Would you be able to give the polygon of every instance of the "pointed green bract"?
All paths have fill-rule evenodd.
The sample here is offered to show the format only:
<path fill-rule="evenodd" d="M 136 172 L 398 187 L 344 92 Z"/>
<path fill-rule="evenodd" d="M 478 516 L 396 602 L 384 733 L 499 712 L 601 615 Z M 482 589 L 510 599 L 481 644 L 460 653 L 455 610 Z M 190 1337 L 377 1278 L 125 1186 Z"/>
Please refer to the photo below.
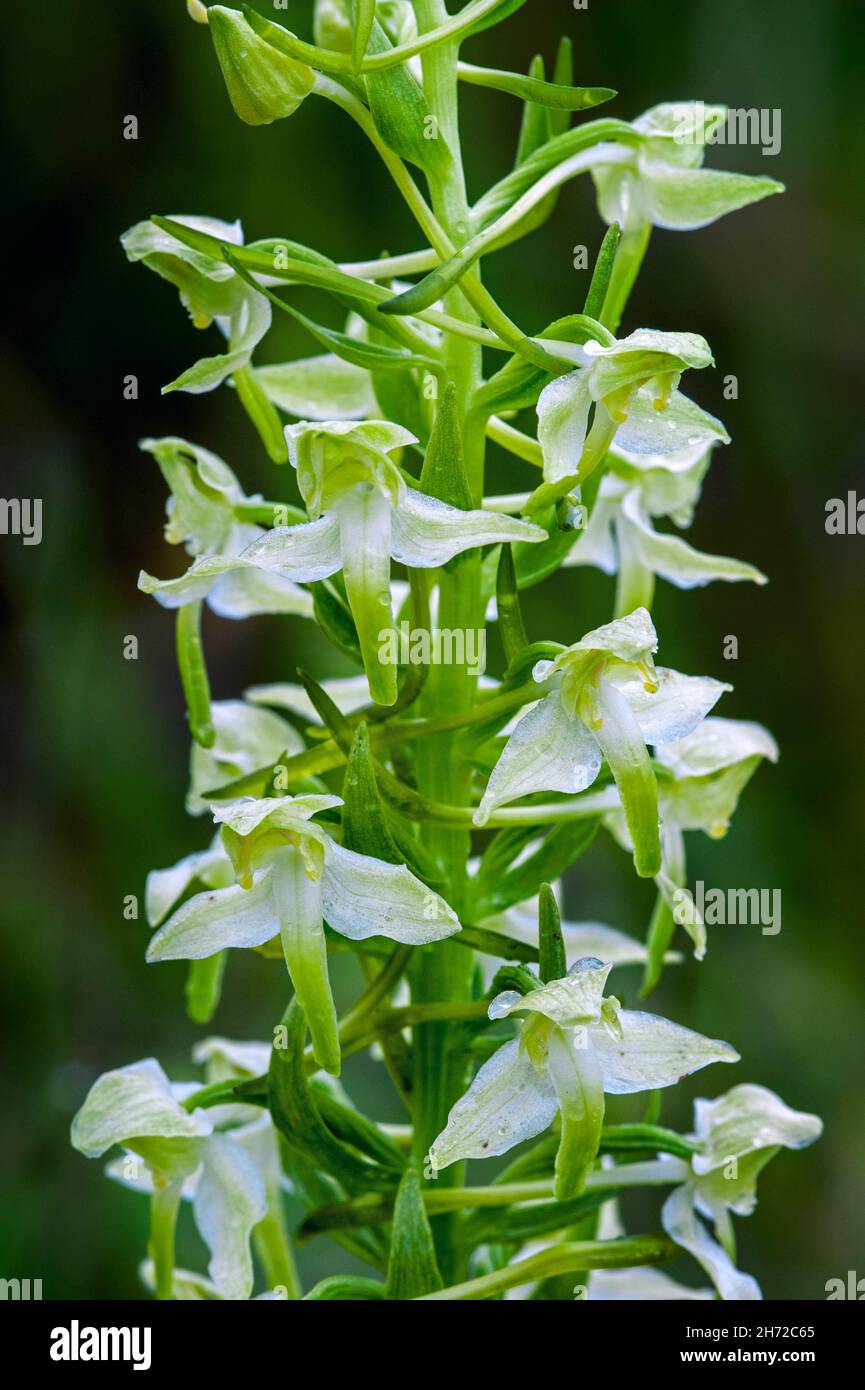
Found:
<path fill-rule="evenodd" d="M 315 78 L 311 69 L 282 55 L 260 39 L 238 11 L 220 6 L 211 6 L 208 11 L 208 22 L 217 59 L 235 112 L 245 123 L 252 125 L 266 124 L 294 113 L 313 87 Z"/>
<path fill-rule="evenodd" d="M 395 1204 L 385 1298 L 392 1300 L 414 1299 L 442 1288 L 442 1280 L 437 1266 L 432 1234 L 422 1199 L 420 1179 L 416 1170 L 409 1167 L 401 1181 Z"/>

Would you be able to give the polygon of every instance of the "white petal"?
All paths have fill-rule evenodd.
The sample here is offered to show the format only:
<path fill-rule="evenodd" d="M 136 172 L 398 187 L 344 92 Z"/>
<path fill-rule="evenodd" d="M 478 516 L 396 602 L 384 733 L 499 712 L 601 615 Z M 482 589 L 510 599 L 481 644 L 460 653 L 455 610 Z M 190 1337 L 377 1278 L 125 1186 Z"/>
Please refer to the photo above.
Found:
<path fill-rule="evenodd" d="M 697 1216 L 694 1206 L 694 1189 L 691 1183 L 674 1190 L 666 1200 L 662 1209 L 661 1218 L 664 1229 L 671 1238 L 694 1256 L 711 1278 L 722 1299 L 736 1301 L 755 1301 L 763 1299 L 758 1284 L 752 1277 L 737 1270 L 724 1250 L 711 1236 Z"/>
<path fill-rule="evenodd" d="M 622 515 L 628 526 L 628 540 L 637 560 L 647 569 L 683 589 L 702 586 L 716 580 L 731 582 L 749 581 L 761 584 L 767 583 L 766 577 L 751 564 L 729 557 L 706 554 L 696 550 L 680 537 L 656 532 L 642 512 L 639 489 L 632 489 L 622 501 Z"/>
<path fill-rule="evenodd" d="M 190 782 L 186 806 L 190 814 L 198 814 L 209 808 L 202 795 L 261 768 L 274 764 L 281 756 L 302 751 L 304 747 L 303 739 L 289 723 L 274 713 L 239 700 L 214 702 L 210 708 L 215 735 L 214 745 L 208 750 L 193 742 L 190 760 Z"/>
<path fill-rule="evenodd" d="M 482 510 L 462 511 L 408 487 L 394 515 L 392 548 L 393 558 L 413 568 L 437 568 L 466 550 L 500 542 L 541 542 L 547 539 L 547 533 L 540 527 L 507 515 Z"/>
<path fill-rule="evenodd" d="M 251 687 L 244 692 L 245 699 L 253 704 L 286 709 L 305 719 L 320 724 L 321 720 L 304 686 L 289 683 L 276 683 Z M 321 686 L 343 714 L 351 714 L 370 702 L 369 684 L 365 675 L 324 680 Z"/>
<path fill-rule="evenodd" d="M 241 797 L 231 802 L 214 806 L 213 817 L 216 823 L 227 826 L 242 837 L 248 836 L 268 823 L 268 829 L 295 829 L 322 811 L 342 806 L 342 798 L 329 794 L 309 794 L 311 795 L 254 798 L 250 797 Z M 320 827 L 303 827 L 320 839 L 322 832 Z"/>
<path fill-rule="evenodd" d="M 555 483 L 576 473 L 586 438 L 591 400 L 587 371 L 581 369 L 555 379 L 541 391 L 537 406 L 538 422 L 538 437 L 543 453 L 545 483 Z"/>
<path fill-rule="evenodd" d="M 556 661 L 556 665 L 565 664 L 568 653 L 608 652 L 627 664 L 645 661 L 657 650 L 658 642 L 657 635 L 649 613 L 641 606 L 630 613 L 586 634 Z"/>
<path fill-rule="evenodd" d="M 187 901 L 151 939 L 147 952 L 147 961 L 206 958 L 227 947 L 250 948 L 263 944 L 278 932 L 279 924 L 273 899 L 269 868 L 257 874 L 251 888 L 245 889 L 236 884 L 226 888 L 199 894 Z"/>
<path fill-rule="evenodd" d="M 211 1123 L 204 1111 L 187 1112 L 177 1099 L 165 1074 L 158 1062 L 151 1058 L 103 1074 L 93 1085 L 72 1123 L 71 1142 L 76 1149 L 89 1157 L 98 1157 L 115 1144 L 139 1138 L 196 1139 L 211 1132 Z"/>
<path fill-rule="evenodd" d="M 743 1084 L 733 1088 L 715 1101 L 695 1100 L 695 1136 L 701 1143 L 701 1152 L 694 1156 L 692 1163 L 695 1174 L 706 1174 L 736 1158 L 744 1157 L 763 1148 L 781 1146 L 791 1149 L 803 1148 L 814 1142 L 822 1133 L 823 1125 L 818 1116 L 793 1110 L 774 1092 L 760 1085 Z"/>
<path fill-rule="evenodd" d="M 565 977 L 545 984 L 523 996 L 511 991 L 500 995 L 490 1003 L 489 1018 L 497 1019 L 521 1012 L 538 1013 L 563 1027 L 598 1021 L 607 977 L 612 966 L 588 958 Z"/>
<path fill-rule="evenodd" d="M 491 775 L 485 792 L 474 818 L 476 825 L 483 825 L 497 806 L 536 791 L 581 792 L 590 786 L 598 776 L 602 761 L 597 742 L 582 722 L 566 704 L 560 691 L 553 691 L 520 718 Z"/>
<path fill-rule="evenodd" d="M 208 606 L 220 617 L 235 620 L 240 620 L 253 616 L 271 614 L 283 614 L 313 617 L 313 595 L 280 575 L 266 573 L 257 569 L 244 569 L 230 572 L 217 579 L 207 595 Z"/>
<path fill-rule="evenodd" d="M 413 875 L 405 865 L 390 865 L 373 857 L 354 853 L 329 840 L 322 883 L 322 902 L 325 919 L 332 929 L 353 940 L 379 935 L 408 944 L 421 945 L 450 936 L 460 930 L 459 920 L 448 904 Z"/>
<path fill-rule="evenodd" d="M 172 907 L 196 878 L 208 887 L 225 887 L 234 881 L 232 866 L 217 834 L 208 849 L 189 855 L 170 868 L 152 871 L 147 876 L 145 892 L 145 907 L 147 920 L 150 926 L 155 928 L 162 922 Z"/>
<path fill-rule="evenodd" d="M 205 1066 L 208 1084 L 238 1078 L 254 1078 L 266 1073 L 269 1067 L 271 1055 L 271 1044 L 267 1042 L 240 1042 L 214 1036 L 196 1043 L 192 1053 L 194 1061 Z"/>
<path fill-rule="evenodd" d="M 254 374 L 269 400 L 287 413 L 305 420 L 359 420 L 373 413 L 377 406 L 369 372 L 332 354 L 326 354 L 318 357 L 303 359 L 257 368 Z"/>
<path fill-rule="evenodd" d="M 605 1091 L 612 1094 L 624 1094 L 668 1087 L 712 1062 L 736 1062 L 740 1057 L 728 1043 L 711 1039 L 655 1015 L 635 1011 L 623 1010 L 618 1014 L 624 1037 L 615 1039 L 603 1026 L 590 1025 L 591 1041 L 603 1065 Z"/>
<path fill-rule="evenodd" d="M 655 677 L 656 691 L 648 692 L 642 680 L 615 681 L 616 686 L 625 697 L 636 718 L 645 742 L 654 745 L 680 739 L 694 730 L 724 693 L 733 689 L 731 685 L 708 677 L 691 677 L 667 668 L 656 668 Z"/>
<path fill-rule="evenodd" d="M 252 1229 L 266 1215 L 266 1200 L 263 1178 L 253 1158 L 244 1148 L 225 1135 L 213 1135 L 204 1146 L 204 1163 L 194 1194 L 194 1208 L 196 1224 L 212 1255 L 208 1268 L 210 1276 L 224 1298 L 238 1300 L 249 1298 L 253 1284 L 253 1267 L 249 1242 Z"/>
<path fill-rule="evenodd" d="M 657 391 L 650 383 L 637 388 L 631 396 L 627 409 L 627 419 L 618 427 L 614 448 L 631 454 L 658 457 L 706 446 L 713 442 L 729 443 L 729 435 L 721 422 L 698 406 L 678 390 L 672 391 L 665 407 L 660 410 L 656 408 Z"/>
<path fill-rule="evenodd" d="M 669 769 L 677 779 L 708 776 L 753 756 L 767 757 L 773 764 L 778 758 L 778 746 L 771 734 L 760 723 L 711 717 L 705 719 L 689 734 L 677 740 L 663 743 L 656 752 L 657 761 Z"/>
<path fill-rule="evenodd" d="M 588 1301 L 714 1301 L 716 1292 L 710 1288 L 691 1288 L 677 1282 L 660 1270 L 650 1267 L 633 1267 L 620 1270 L 596 1270 L 591 1273 L 589 1281 Z"/>
<path fill-rule="evenodd" d="M 540 1133 L 550 1125 L 559 1107 L 552 1086 L 546 1076 L 540 1077 L 517 1040 L 506 1043 L 480 1068 L 467 1092 L 451 1110 L 446 1127 L 430 1148 L 430 1162 L 435 1172 L 462 1158 L 484 1158 L 503 1154 L 519 1143 Z"/>

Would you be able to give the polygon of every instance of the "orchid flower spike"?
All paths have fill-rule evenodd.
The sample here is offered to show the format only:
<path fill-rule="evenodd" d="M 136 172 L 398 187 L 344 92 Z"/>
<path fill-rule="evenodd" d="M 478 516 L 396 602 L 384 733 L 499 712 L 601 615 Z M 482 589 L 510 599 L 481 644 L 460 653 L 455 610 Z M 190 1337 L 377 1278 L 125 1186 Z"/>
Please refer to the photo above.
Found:
<path fill-rule="evenodd" d="M 544 340 L 551 353 L 576 363 L 576 369 L 554 379 L 541 393 L 537 403 L 538 437 L 543 455 L 544 481 L 560 491 L 581 485 L 602 460 L 615 438 L 622 448 L 634 453 L 662 455 L 728 438 L 724 426 L 677 390 L 681 375 L 687 368 L 704 369 L 714 362 L 707 341 L 698 335 L 639 329 L 620 341 L 607 332 L 603 342 L 593 339 L 582 345 Z M 588 421 L 594 405 L 591 429 Z"/>
<path fill-rule="evenodd" d="M 738 1055 L 728 1043 L 710 1039 L 654 1015 L 620 1009 L 618 999 L 603 996 L 610 965 L 590 957 L 578 961 L 564 978 L 544 984 L 524 995 L 509 990 L 496 997 L 489 1006 L 489 1018 L 500 1019 L 519 1013 L 527 1015 L 517 1039 L 505 1043 L 478 1071 L 469 1089 L 451 1110 L 446 1127 L 430 1148 L 430 1162 L 435 1172 L 461 1159 L 498 1156 L 547 1129 L 558 1112 L 561 1118 L 561 1137 L 555 1165 L 555 1195 L 560 1201 L 579 1193 L 597 1155 L 604 1115 L 604 1093 L 627 1094 L 670 1086 L 692 1072 L 715 1061 L 738 1062 Z"/>
<path fill-rule="evenodd" d="M 597 779 L 605 758 L 616 781 L 633 847 L 637 873 L 648 878 L 660 872 L 661 864 L 657 783 L 646 746 L 678 740 L 696 728 L 728 686 L 709 677 L 691 677 L 653 664 L 658 638 L 647 610 L 641 609 L 587 634 L 552 661 L 536 664 L 533 679 L 550 691 L 518 721 L 493 771 L 474 819 L 477 825 L 485 824 L 495 807 L 537 791 L 583 792 Z"/>
<path fill-rule="evenodd" d="M 756 1206 L 756 1180 L 768 1161 L 783 1148 L 800 1149 L 813 1143 L 822 1134 L 822 1122 L 817 1116 L 790 1109 L 777 1094 L 761 1086 L 742 1083 L 714 1101 L 695 1100 L 695 1140 L 700 1148 L 691 1161 L 693 1177 L 669 1195 L 662 1210 L 662 1225 L 673 1240 L 690 1252 L 708 1273 L 722 1299 L 749 1301 L 763 1298 L 756 1279 L 736 1269 L 734 1239 L 729 1214 L 750 1215 Z M 713 1239 L 700 1216 L 713 1223 L 718 1239 Z"/>
<path fill-rule="evenodd" d="M 340 1051 L 335 1009 L 328 974 L 324 925 L 354 941 L 380 935 L 405 944 L 422 945 L 449 937 L 461 929 L 451 906 L 414 876 L 405 865 L 395 865 L 342 848 L 312 817 L 342 804 L 341 798 L 325 795 L 255 799 L 242 798 L 213 810 L 238 881 L 231 886 L 195 895 L 181 906 L 150 940 L 147 960 L 203 959 L 229 947 L 253 948 L 279 935 L 288 971 L 307 1018 L 315 1058 L 326 1071 L 339 1075 Z"/>
<path fill-rule="evenodd" d="M 418 441 L 407 429 L 387 421 L 302 423 L 285 428 L 290 460 L 297 471 L 299 486 L 311 519 L 308 523 L 272 529 L 237 557 L 206 557 L 196 562 L 183 578 L 161 585 L 161 592 L 185 603 L 218 575 L 244 570 L 280 576 L 296 583 L 314 582 L 342 570 L 373 700 L 382 705 L 394 704 L 398 692 L 390 577 L 391 559 L 415 569 L 435 569 L 467 550 L 501 542 L 544 542 L 548 534 L 538 526 L 503 514 L 454 508 L 409 486 L 390 454 Z"/>
<path fill-rule="evenodd" d="M 669 102 L 651 108 L 631 123 L 641 138 L 624 159 L 592 170 L 601 215 L 609 225 L 616 221 L 628 233 L 646 225 L 681 231 L 702 228 L 727 214 L 783 190 L 784 185 L 773 179 L 704 169 L 705 145 L 712 142 L 727 117 L 727 107 L 696 102 Z"/>

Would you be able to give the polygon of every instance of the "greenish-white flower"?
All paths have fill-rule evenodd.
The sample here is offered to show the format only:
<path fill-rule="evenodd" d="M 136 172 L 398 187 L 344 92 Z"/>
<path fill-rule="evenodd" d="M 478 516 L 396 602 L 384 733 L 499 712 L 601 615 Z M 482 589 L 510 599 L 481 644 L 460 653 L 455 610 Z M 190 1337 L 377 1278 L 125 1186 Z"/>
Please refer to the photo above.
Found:
<path fill-rule="evenodd" d="M 474 822 L 483 826 L 497 806 L 538 791 L 583 792 L 596 780 L 605 759 L 615 779 L 633 846 L 637 871 L 643 876 L 652 876 L 660 870 L 658 787 L 646 747 L 680 739 L 697 727 L 728 686 L 709 677 L 691 677 L 653 664 L 658 638 L 647 610 L 639 610 L 589 633 L 551 662 L 537 663 L 533 678 L 549 692 L 517 722 L 491 775 Z"/>
<path fill-rule="evenodd" d="M 242 569 L 274 574 L 296 583 L 314 582 L 342 570 L 373 699 L 384 706 L 395 702 L 397 689 L 390 569 L 392 558 L 413 569 L 437 568 L 468 549 L 501 542 L 543 542 L 548 536 L 541 528 L 512 517 L 482 510 L 462 511 L 408 486 L 391 454 L 418 441 L 407 429 L 387 421 L 302 423 L 285 428 L 289 454 L 310 519 L 308 523 L 273 529 L 235 557 L 203 557 L 181 578 L 160 584 L 160 592 L 182 603 L 197 595 L 218 576 Z"/>
<path fill-rule="evenodd" d="M 203 959 L 227 948 L 255 948 L 278 935 L 295 991 L 306 1015 L 315 1056 L 323 1068 L 337 1075 L 341 1064 L 335 1010 L 328 975 L 324 925 L 354 941 L 380 935 L 405 944 L 422 945 L 448 937 L 461 929 L 451 906 L 417 879 L 405 865 L 395 865 L 342 848 L 313 817 L 342 804 L 340 797 L 310 795 L 297 797 L 243 798 L 214 809 L 214 819 L 222 828 L 223 844 L 235 868 L 236 884 L 198 894 L 186 901 L 151 938 L 147 960 Z"/>
<path fill-rule="evenodd" d="M 729 1213 L 749 1216 L 757 1203 L 756 1184 L 761 1170 L 782 1148 L 799 1149 L 811 1144 L 822 1134 L 822 1122 L 817 1116 L 792 1110 L 771 1089 L 743 1083 L 714 1101 L 698 1099 L 695 1103 L 695 1139 L 700 1149 L 692 1158 L 692 1178 L 671 1193 L 662 1209 L 662 1223 L 669 1236 L 695 1257 L 709 1275 L 723 1300 L 755 1300 L 763 1297 L 756 1279 L 736 1269 Z M 714 1239 L 701 1217 L 713 1223 L 718 1239 Z"/>
<path fill-rule="evenodd" d="M 242 508 L 264 501 L 259 495 L 246 497 L 233 471 L 216 455 L 179 437 L 142 440 L 141 448 L 154 456 L 170 490 L 165 538 L 171 545 L 183 544 L 190 557 L 237 555 L 266 533 L 263 527 L 242 519 Z M 214 612 L 223 617 L 237 619 L 263 614 L 295 614 L 313 616 L 312 595 L 280 575 L 241 570 L 221 574 L 178 596 L 170 581 L 160 581 L 142 570 L 138 586 L 168 609 L 203 598 Z"/>
<path fill-rule="evenodd" d="M 685 590 L 717 580 L 767 582 L 757 568 L 733 558 L 702 553 L 676 535 L 656 531 L 651 521 L 656 517 L 670 517 L 678 527 L 689 527 L 715 440 L 707 445 L 701 442 L 666 455 L 625 452 L 618 443 L 608 451 L 605 470 L 589 521 L 565 560 L 565 566 L 594 565 L 608 574 L 620 574 L 625 590 L 636 601 L 650 601 L 655 574 Z"/>
<path fill-rule="evenodd" d="M 600 163 L 593 170 L 600 213 L 609 224 L 616 222 L 627 232 L 646 224 L 681 231 L 704 227 L 724 215 L 783 190 L 783 184 L 771 179 L 702 168 L 707 141 L 727 117 L 726 106 L 707 106 L 700 102 L 671 102 L 652 107 L 631 124 L 642 138 L 634 148 L 628 149 L 625 161 Z"/>
<path fill-rule="evenodd" d="M 209 809 L 208 794 L 263 768 L 278 766 L 278 759 L 304 751 L 304 742 L 297 730 L 279 715 L 272 711 L 241 700 L 216 701 L 210 707 L 215 739 L 211 747 L 204 748 L 193 740 L 190 755 L 190 776 L 186 807 L 190 814 L 197 815 Z"/>
<path fill-rule="evenodd" d="M 489 1005 L 490 1018 L 499 1019 L 525 1013 L 518 1038 L 505 1044 L 480 1068 L 467 1092 L 451 1110 L 446 1127 L 431 1146 L 430 1161 L 435 1171 L 461 1159 L 493 1157 L 546 1130 L 559 1113 L 562 1134 L 556 1160 L 556 1196 L 561 1200 L 579 1191 L 597 1155 L 604 1112 L 604 1094 L 626 1094 L 667 1087 L 713 1061 L 737 1062 L 737 1052 L 727 1043 L 710 1039 L 654 1015 L 620 1009 L 617 999 L 603 996 L 610 965 L 589 957 L 577 962 L 566 977 L 543 985 L 525 995 L 506 990 Z"/>
<path fill-rule="evenodd" d="M 714 361 L 706 339 L 694 334 L 639 329 L 620 341 L 608 333 L 603 342 L 593 339 L 582 345 L 544 340 L 546 346 L 558 356 L 576 363 L 576 369 L 553 380 L 541 393 L 537 404 L 538 438 L 542 448 L 544 480 L 547 484 L 581 483 L 602 460 L 614 438 L 620 447 L 633 453 L 663 455 L 728 437 L 722 424 L 677 391 L 679 380 L 686 369 L 704 369 Z"/>
<path fill-rule="evenodd" d="M 99 1157 L 118 1144 L 142 1161 L 147 1171 L 143 1175 L 133 1158 L 112 1166 L 111 1175 L 152 1194 L 154 1215 L 151 1240 L 159 1263 L 165 1259 L 165 1246 L 173 1246 L 173 1229 L 181 1196 L 191 1199 L 197 1227 L 211 1253 L 209 1276 L 220 1297 L 246 1300 L 252 1291 L 253 1273 L 250 1240 L 253 1229 L 267 1214 L 266 1180 L 259 1163 L 235 1131 L 219 1133 L 213 1113 L 184 1107 L 183 1101 L 198 1089 L 196 1085 L 172 1086 L 158 1062 L 151 1058 L 105 1073 L 94 1084 L 71 1126 L 72 1145 L 88 1157 Z M 252 1123 L 262 1125 L 260 1116 Z"/>

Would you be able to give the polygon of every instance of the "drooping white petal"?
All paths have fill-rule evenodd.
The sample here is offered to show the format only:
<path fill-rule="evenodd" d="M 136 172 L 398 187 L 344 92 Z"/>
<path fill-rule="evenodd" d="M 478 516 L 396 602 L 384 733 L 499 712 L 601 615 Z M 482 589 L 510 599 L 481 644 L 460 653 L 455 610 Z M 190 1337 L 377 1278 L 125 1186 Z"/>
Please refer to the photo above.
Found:
<path fill-rule="evenodd" d="M 621 505 L 623 520 L 629 529 L 628 541 L 638 561 L 647 569 L 683 589 L 702 586 L 716 580 L 731 582 L 749 581 L 761 584 L 767 583 L 766 577 L 752 565 L 731 557 L 712 555 L 697 551 L 679 536 L 657 533 L 642 512 L 639 489 L 632 489 L 624 498 Z"/>
<path fill-rule="evenodd" d="M 317 520 L 292 526 L 273 528 L 247 547 L 239 558 L 243 566 L 252 566 L 284 577 L 298 583 L 312 582 L 329 577 L 340 568 L 339 528 L 337 518 L 330 516 L 323 516 Z"/>
<path fill-rule="evenodd" d="M 691 1288 L 676 1281 L 661 1270 L 646 1266 L 615 1270 L 596 1270 L 591 1273 L 588 1290 L 588 1301 L 714 1301 L 716 1292 L 710 1288 Z"/>
<path fill-rule="evenodd" d="M 542 448 L 544 465 L 543 470 L 545 483 L 555 483 L 576 473 L 587 435 L 589 415 L 592 402 L 587 371 L 581 369 L 557 378 L 544 388 L 538 400 L 538 439 Z"/>
<path fill-rule="evenodd" d="M 244 698 L 252 704 L 285 709 L 315 723 L 321 723 L 320 717 L 313 704 L 305 687 L 291 683 L 274 683 L 250 687 L 244 693 Z M 365 674 L 322 681 L 322 687 L 343 714 L 351 714 L 370 702 L 369 685 Z"/>
<path fill-rule="evenodd" d="M 271 1054 L 271 1044 L 267 1042 L 247 1042 L 230 1040 L 219 1036 L 213 1036 L 196 1043 L 193 1050 L 193 1061 L 205 1066 L 208 1084 L 236 1078 L 251 1078 L 260 1076 L 268 1070 Z"/>
<path fill-rule="evenodd" d="M 627 663 L 635 663 L 647 661 L 657 649 L 658 643 L 657 634 L 649 613 L 644 607 L 638 607 L 628 614 L 587 633 L 556 661 L 556 665 L 565 664 L 569 653 L 606 652 Z"/>
<path fill-rule="evenodd" d="M 582 792 L 598 777 L 602 760 L 597 741 L 565 701 L 561 691 L 553 691 L 520 718 L 491 775 L 484 795 L 474 817 L 475 825 L 483 825 L 497 806 L 536 791 Z"/>
<path fill-rule="evenodd" d="M 224 1298 L 237 1300 L 249 1298 L 253 1284 L 253 1269 L 250 1242 L 251 1230 L 266 1215 L 266 1197 L 263 1177 L 255 1161 L 245 1148 L 227 1136 L 216 1134 L 203 1145 L 203 1164 L 193 1199 L 196 1225 L 212 1254 L 208 1268 L 211 1279 Z"/>
<path fill-rule="evenodd" d="M 209 392 L 249 363 L 254 349 L 265 335 L 270 327 L 272 319 L 272 308 L 265 296 L 249 288 L 242 295 L 230 317 L 228 352 L 200 359 L 173 381 L 163 388 L 164 393 L 179 390 L 194 394 Z"/>
<path fill-rule="evenodd" d="M 723 693 L 733 690 L 731 685 L 708 677 L 689 676 L 662 666 L 655 671 L 655 690 L 646 690 L 646 683 L 638 679 L 614 680 L 616 687 L 624 696 L 636 719 L 645 742 L 654 745 L 681 739 L 694 730 L 711 710 Z"/>
<path fill-rule="evenodd" d="M 462 1158 L 485 1158 L 503 1154 L 519 1143 L 540 1133 L 550 1125 L 559 1107 L 552 1085 L 546 1075 L 539 1075 L 525 1051 L 516 1040 L 504 1044 L 478 1071 L 469 1089 L 451 1110 L 446 1127 L 432 1145 L 429 1156 L 432 1169 L 437 1172 Z"/>
<path fill-rule="evenodd" d="M 329 794 L 309 794 L 297 796 L 271 797 L 256 798 L 243 796 L 233 801 L 217 805 L 213 809 L 214 822 L 226 826 L 242 837 L 249 836 L 267 823 L 269 829 L 294 829 L 300 827 L 319 838 L 323 832 L 317 827 L 308 827 L 303 824 L 320 812 L 342 806 L 342 798 Z"/>
<path fill-rule="evenodd" d="M 207 597 L 208 606 L 219 616 L 233 621 L 268 614 L 293 615 L 312 617 L 314 609 L 312 595 L 285 577 L 255 569 L 232 570 L 218 578 L 209 591 Z"/>
<path fill-rule="evenodd" d="M 670 1086 L 695 1071 L 714 1062 L 736 1062 L 740 1057 L 728 1043 L 709 1038 L 658 1016 L 638 1011 L 621 1010 L 619 1016 L 623 1037 L 615 1038 L 601 1025 L 590 1025 L 591 1042 L 603 1066 L 605 1091 L 612 1094 L 626 1094 Z"/>
<path fill-rule="evenodd" d="M 155 1059 L 150 1058 L 103 1074 L 93 1085 L 71 1125 L 71 1142 L 78 1151 L 89 1157 L 99 1157 L 115 1144 L 150 1138 L 165 1140 L 197 1140 L 210 1133 L 212 1125 L 204 1111 L 189 1112 L 179 1103 L 163 1070 Z"/>
<path fill-rule="evenodd" d="M 269 869 L 263 869 L 248 890 L 236 884 L 227 888 L 201 893 L 190 899 L 151 938 L 146 955 L 148 962 L 175 959 L 203 959 L 227 947 L 252 948 L 270 940 L 280 929 L 273 896 Z"/>
<path fill-rule="evenodd" d="M 677 779 L 705 777 L 753 756 L 765 757 L 774 763 L 778 758 L 778 745 L 768 730 L 756 722 L 710 717 L 705 719 L 689 734 L 677 740 L 663 743 L 656 752 L 657 761 L 669 769 Z"/>
<path fill-rule="evenodd" d="M 322 902 L 325 919 L 332 929 L 353 940 L 379 935 L 408 944 L 421 945 L 450 936 L 460 930 L 459 919 L 444 899 L 421 883 L 405 865 L 391 865 L 373 857 L 354 853 L 329 840 L 322 879 Z"/>
<path fill-rule="evenodd" d="M 547 540 L 547 533 L 540 527 L 508 515 L 482 510 L 463 511 L 409 487 L 395 512 L 393 526 L 392 554 L 396 560 L 412 568 L 436 568 L 469 549 L 502 542 L 538 543 Z"/>
<path fill-rule="evenodd" d="M 663 409 L 657 409 L 658 391 L 650 384 L 643 384 L 633 391 L 627 406 L 627 417 L 617 430 L 614 451 L 624 451 L 635 456 L 650 456 L 658 458 L 718 442 L 729 443 L 729 436 L 723 423 L 698 406 L 679 390 L 672 391 Z"/>
<path fill-rule="evenodd" d="M 819 1116 L 794 1110 L 786 1105 L 778 1095 L 767 1088 L 752 1084 L 743 1084 L 735 1087 L 714 1101 L 699 1099 L 695 1100 L 695 1136 L 701 1144 L 701 1151 L 693 1156 L 692 1163 L 695 1174 L 706 1174 L 736 1158 L 742 1158 L 764 1148 L 782 1146 L 789 1149 L 804 1148 L 821 1136 L 823 1126 Z"/>
<path fill-rule="evenodd" d="M 145 891 L 145 908 L 148 924 L 154 928 L 160 925 L 171 908 L 196 879 L 209 887 L 226 887 L 235 880 L 231 864 L 218 834 L 206 850 L 188 855 L 170 868 L 151 871 L 147 877 Z"/>
<path fill-rule="evenodd" d="M 737 1270 L 729 1256 L 711 1235 L 695 1213 L 693 1184 L 685 1184 L 673 1191 L 665 1201 L 661 1215 L 663 1228 L 672 1239 L 694 1256 L 710 1277 L 722 1298 L 733 1301 L 756 1301 L 763 1298 L 755 1278 Z"/>
<path fill-rule="evenodd" d="M 774 179 L 714 170 L 675 168 L 661 161 L 644 157 L 640 162 L 640 173 L 646 188 L 647 199 L 654 225 L 674 231 L 695 230 L 709 225 L 723 216 L 783 190 L 783 185 Z"/>

